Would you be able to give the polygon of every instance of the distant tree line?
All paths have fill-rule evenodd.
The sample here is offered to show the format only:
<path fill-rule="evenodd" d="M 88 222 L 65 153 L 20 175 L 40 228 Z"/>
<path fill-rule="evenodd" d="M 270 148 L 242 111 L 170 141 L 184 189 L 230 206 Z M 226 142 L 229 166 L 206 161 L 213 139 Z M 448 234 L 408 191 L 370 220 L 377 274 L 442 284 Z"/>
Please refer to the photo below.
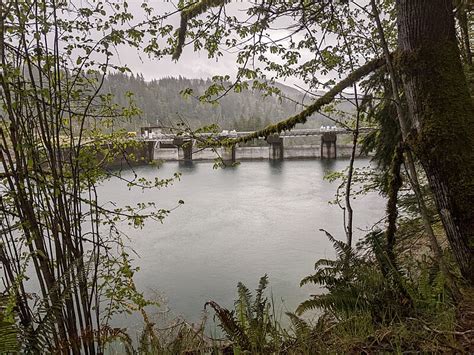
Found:
<path fill-rule="evenodd" d="M 143 112 L 136 118 L 122 124 L 128 129 L 137 130 L 142 126 L 155 125 L 167 126 L 182 120 L 192 128 L 196 128 L 211 124 L 216 124 L 223 129 L 244 131 L 249 130 L 255 130 L 297 113 L 303 107 L 297 102 L 303 102 L 304 94 L 293 88 L 277 83 L 283 97 L 271 96 L 266 96 L 260 91 L 248 89 L 238 93 L 232 92 L 222 98 L 218 104 L 204 103 L 193 97 L 185 97 L 180 93 L 186 89 L 190 89 L 198 95 L 204 92 L 211 84 L 211 79 L 191 79 L 180 77 L 175 78 L 171 77 L 146 81 L 142 74 L 134 75 L 129 75 L 121 73 L 116 73 L 106 76 L 102 92 L 106 94 L 111 94 L 116 104 L 126 107 L 129 99 L 127 93 L 131 93 L 133 102 Z M 331 120 L 316 113 L 305 127 L 318 127 L 322 124 L 334 124 Z"/>

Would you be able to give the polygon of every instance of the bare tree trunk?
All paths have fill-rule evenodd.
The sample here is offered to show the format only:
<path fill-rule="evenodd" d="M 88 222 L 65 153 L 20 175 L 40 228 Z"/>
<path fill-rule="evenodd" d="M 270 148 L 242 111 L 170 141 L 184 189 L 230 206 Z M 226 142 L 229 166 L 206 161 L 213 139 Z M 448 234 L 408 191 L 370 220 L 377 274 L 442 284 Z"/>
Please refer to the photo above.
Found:
<path fill-rule="evenodd" d="M 474 109 L 462 67 L 455 35 L 454 18 L 451 0 L 397 0 L 399 40 L 399 55 L 398 59 L 403 78 L 408 106 L 412 120 L 412 128 L 408 142 L 410 146 L 419 159 L 425 171 L 439 211 L 451 247 L 463 275 L 470 283 L 474 284 L 474 181 Z"/>

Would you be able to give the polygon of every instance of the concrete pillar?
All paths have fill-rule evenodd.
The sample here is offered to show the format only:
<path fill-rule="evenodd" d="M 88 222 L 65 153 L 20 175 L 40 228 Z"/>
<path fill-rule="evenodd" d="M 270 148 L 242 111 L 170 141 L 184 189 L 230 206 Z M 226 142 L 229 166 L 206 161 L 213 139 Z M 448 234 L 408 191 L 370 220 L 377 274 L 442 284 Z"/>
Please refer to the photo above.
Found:
<path fill-rule="evenodd" d="M 225 161 L 223 162 L 235 163 L 236 159 L 236 146 L 235 144 L 229 147 L 228 146 L 222 147 L 221 152 L 221 158 Z"/>
<path fill-rule="evenodd" d="M 335 133 L 331 132 L 325 132 L 321 137 L 321 158 L 333 159 L 337 158 L 337 146 L 336 144 L 337 140 L 337 136 Z"/>
<path fill-rule="evenodd" d="M 178 160 L 191 161 L 192 159 L 193 140 L 189 138 L 181 137 L 177 137 L 173 139 L 173 144 L 178 147 Z"/>
<path fill-rule="evenodd" d="M 154 155 L 156 142 L 152 141 L 148 141 L 147 144 L 146 151 L 147 149 L 147 157 L 148 162 L 153 162 L 154 160 Z"/>
<path fill-rule="evenodd" d="M 267 137 L 267 143 L 270 144 L 269 151 L 269 159 L 272 160 L 283 160 L 284 156 L 283 139 L 283 138 L 277 135 L 274 135 Z"/>

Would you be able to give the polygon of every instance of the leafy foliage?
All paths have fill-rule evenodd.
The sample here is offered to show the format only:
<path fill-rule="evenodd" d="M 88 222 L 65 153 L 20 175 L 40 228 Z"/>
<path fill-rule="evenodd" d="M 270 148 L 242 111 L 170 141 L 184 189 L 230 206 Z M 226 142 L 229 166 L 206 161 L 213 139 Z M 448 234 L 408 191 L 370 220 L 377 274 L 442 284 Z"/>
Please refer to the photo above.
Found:
<path fill-rule="evenodd" d="M 120 45 L 139 47 L 145 33 L 131 28 L 121 31 L 120 26 L 133 18 L 126 3 L 116 3 L 111 10 L 107 1 L 73 6 L 65 2 L 32 1 L 28 2 L 14 0 L 0 6 L 0 57 L 2 64 L 0 75 L 0 259 L 7 302 L 7 323 L 15 325 L 21 349 L 25 352 L 66 352 L 94 354 L 102 351 L 111 313 L 128 311 L 127 304 L 142 308 L 148 303 L 129 281 L 133 275 L 129 255 L 113 248 L 122 245 L 123 236 L 115 225 L 120 222 L 127 222 L 139 229 L 147 219 L 161 221 L 171 211 L 157 208 L 154 203 L 120 207 L 112 203 L 113 208 L 98 202 L 97 187 L 100 182 L 112 178 L 124 180 L 119 172 L 110 170 L 115 165 L 131 167 L 146 146 L 129 138 L 126 131 L 117 128 L 118 123 L 128 121 L 140 113 L 130 92 L 125 95 L 124 105 L 116 104 L 111 95 L 100 92 L 108 71 L 126 72 L 128 68 L 111 64 L 112 47 Z M 136 176 L 125 183 L 130 187 L 145 189 L 165 187 L 178 178 L 147 180 Z M 157 27 L 148 23 L 148 29 Z"/>

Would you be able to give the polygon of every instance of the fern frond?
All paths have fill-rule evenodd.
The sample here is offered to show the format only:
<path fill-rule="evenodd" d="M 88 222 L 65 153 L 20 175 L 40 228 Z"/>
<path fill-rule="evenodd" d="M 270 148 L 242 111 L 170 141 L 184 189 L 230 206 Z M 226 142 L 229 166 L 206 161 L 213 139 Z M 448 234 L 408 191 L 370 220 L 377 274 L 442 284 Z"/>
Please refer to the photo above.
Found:
<path fill-rule="evenodd" d="M 322 259 L 320 259 L 315 263 L 314 268 L 315 270 L 320 268 L 323 267 L 333 267 L 337 265 L 338 264 L 338 260 Z"/>
<path fill-rule="evenodd" d="M 286 312 L 286 314 L 289 318 L 295 330 L 295 334 L 298 339 L 305 338 L 311 333 L 311 328 L 309 324 L 306 321 L 299 317 L 295 314 L 290 312 Z"/>
<path fill-rule="evenodd" d="M 251 344 L 249 339 L 245 332 L 235 319 L 234 316 L 234 312 L 221 307 L 217 303 L 213 301 L 206 302 L 205 307 L 210 306 L 213 308 L 220 322 L 220 325 L 230 340 L 238 344 L 242 350 L 250 350 Z"/>
<path fill-rule="evenodd" d="M 353 254 L 352 249 L 348 244 L 342 241 L 340 241 L 336 239 L 329 233 L 325 230 L 324 229 L 320 229 L 320 231 L 324 232 L 329 240 L 333 245 L 336 251 L 337 255 L 339 259 L 343 259 Z"/>
<path fill-rule="evenodd" d="M 298 315 L 302 315 L 304 313 L 308 311 L 314 310 L 320 308 L 320 306 L 318 302 L 317 302 L 313 299 L 309 299 L 307 300 L 302 302 L 297 308 L 295 313 Z"/>
<path fill-rule="evenodd" d="M 235 308 L 237 313 L 238 319 L 240 326 L 244 329 L 248 329 L 250 321 L 252 317 L 251 310 L 252 295 L 250 291 L 243 283 L 239 282 L 237 286 L 238 292 L 238 298 L 235 303 Z"/>
<path fill-rule="evenodd" d="M 18 338 L 18 330 L 14 323 L 9 322 L 5 321 L 0 321 L 0 354 L 18 353 L 20 349 Z"/>
<path fill-rule="evenodd" d="M 9 307 L 10 298 L 8 294 L 0 294 L 0 354 L 13 353 L 18 353 L 20 349 L 18 338 L 19 329 L 17 327 L 15 323 L 16 314 L 15 309 L 15 303 L 13 303 L 10 310 Z"/>
<path fill-rule="evenodd" d="M 327 268 L 318 270 L 315 274 L 307 276 L 300 281 L 300 286 L 303 286 L 307 284 L 312 284 L 325 286 L 330 287 L 338 283 L 339 279 L 339 271 L 335 269 Z"/>
<path fill-rule="evenodd" d="M 360 298 L 355 289 L 348 289 L 344 290 L 339 290 L 336 292 L 313 296 L 313 298 L 302 303 L 297 307 L 296 313 L 300 315 L 307 311 L 317 309 L 323 309 L 335 313 L 349 313 L 358 310 L 364 310 L 367 308 L 365 302 Z"/>
<path fill-rule="evenodd" d="M 260 278 L 259 285 L 256 291 L 256 298 L 255 302 L 257 303 L 261 302 L 263 293 L 266 288 L 268 284 L 268 277 L 266 273 L 265 275 Z"/>
<path fill-rule="evenodd" d="M 263 293 L 266 288 L 268 284 L 268 277 L 266 274 L 259 280 L 259 285 L 256 291 L 256 294 L 253 309 L 255 313 L 255 318 L 258 320 L 263 321 L 267 302 L 266 298 L 263 298 Z"/>

